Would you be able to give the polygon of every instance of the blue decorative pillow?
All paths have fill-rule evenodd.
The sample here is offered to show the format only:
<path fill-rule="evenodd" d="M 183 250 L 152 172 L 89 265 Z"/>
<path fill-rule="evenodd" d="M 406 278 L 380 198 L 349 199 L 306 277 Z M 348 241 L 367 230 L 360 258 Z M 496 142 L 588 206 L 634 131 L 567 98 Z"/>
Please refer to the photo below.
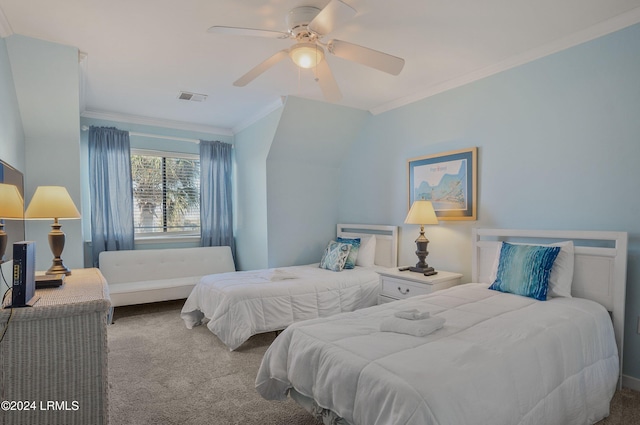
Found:
<path fill-rule="evenodd" d="M 355 268 L 356 260 L 360 246 L 361 242 L 361 238 L 344 238 L 338 237 L 336 241 L 342 243 L 346 243 L 351 245 L 351 248 L 345 264 L 344 269 L 351 269 Z"/>
<path fill-rule="evenodd" d="M 329 270 L 336 271 L 342 271 L 352 246 L 349 244 L 331 241 L 328 245 L 323 254 L 319 267 Z"/>
<path fill-rule="evenodd" d="M 492 284 L 489 289 L 526 296 L 542 301 L 546 300 L 549 282 L 549 278 L 553 264 L 561 248 L 557 246 L 515 245 L 503 242 L 501 248 L 496 280 Z"/>

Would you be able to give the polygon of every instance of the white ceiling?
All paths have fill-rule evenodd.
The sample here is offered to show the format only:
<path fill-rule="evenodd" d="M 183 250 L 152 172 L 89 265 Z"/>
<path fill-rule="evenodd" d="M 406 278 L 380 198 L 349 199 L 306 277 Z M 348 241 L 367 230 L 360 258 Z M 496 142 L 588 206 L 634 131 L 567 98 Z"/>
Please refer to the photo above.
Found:
<path fill-rule="evenodd" d="M 76 47 L 87 56 L 82 65 L 84 80 L 84 107 L 87 115 L 115 114 L 192 124 L 236 131 L 278 104 L 282 96 L 293 95 L 322 101 L 322 95 L 309 70 L 300 71 L 288 60 L 282 61 L 245 87 L 235 87 L 231 84 L 250 69 L 279 50 L 289 47 L 294 41 L 206 33 L 209 26 L 220 25 L 287 31 L 285 16 L 290 9 L 301 5 L 323 8 L 329 0 L 0 0 L 0 36 L 19 34 Z M 377 113 L 391 109 L 640 22 L 640 0 L 342 0 L 358 11 L 354 19 L 325 37 L 348 41 L 404 58 L 407 63 L 398 77 L 329 55 L 328 62 L 343 94 L 340 104 Z M 206 94 L 209 98 L 200 104 L 176 99 L 180 90 Z"/>

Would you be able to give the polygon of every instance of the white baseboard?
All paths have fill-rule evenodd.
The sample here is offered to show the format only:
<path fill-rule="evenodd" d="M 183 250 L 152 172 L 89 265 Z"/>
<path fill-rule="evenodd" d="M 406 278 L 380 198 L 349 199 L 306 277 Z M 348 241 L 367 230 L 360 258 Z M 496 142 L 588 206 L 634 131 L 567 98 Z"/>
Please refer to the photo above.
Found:
<path fill-rule="evenodd" d="M 626 388 L 633 389 L 633 390 L 640 391 L 640 379 L 624 375 L 622 377 L 622 386 Z"/>

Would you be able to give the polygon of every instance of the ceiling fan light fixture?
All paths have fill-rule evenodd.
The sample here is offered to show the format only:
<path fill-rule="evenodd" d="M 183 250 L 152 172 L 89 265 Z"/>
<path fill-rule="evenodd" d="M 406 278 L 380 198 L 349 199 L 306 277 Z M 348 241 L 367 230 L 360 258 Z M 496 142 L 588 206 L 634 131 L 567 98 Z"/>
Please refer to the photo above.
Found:
<path fill-rule="evenodd" d="M 324 58 L 324 51 L 321 47 L 314 43 L 298 43 L 289 50 L 289 55 L 294 63 L 299 67 L 307 69 L 316 67 Z"/>

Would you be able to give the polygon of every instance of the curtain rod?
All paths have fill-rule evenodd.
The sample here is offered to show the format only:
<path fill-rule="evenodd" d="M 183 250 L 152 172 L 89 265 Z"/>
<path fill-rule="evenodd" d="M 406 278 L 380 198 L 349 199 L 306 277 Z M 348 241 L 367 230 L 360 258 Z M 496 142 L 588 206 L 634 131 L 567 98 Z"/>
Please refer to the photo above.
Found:
<path fill-rule="evenodd" d="M 172 140 L 182 141 L 194 143 L 199 144 L 200 140 L 196 139 L 167 136 L 145 133 L 133 132 L 129 131 L 130 136 L 135 136 L 148 137 L 161 139 Z"/>
<path fill-rule="evenodd" d="M 183 141 L 199 144 L 200 140 L 198 139 L 186 138 L 160 135 L 147 133 L 135 132 L 129 131 L 129 135 L 132 136 L 148 137 L 162 139 L 170 140 Z M 85 131 L 89 130 L 89 126 L 83 125 L 81 130 Z"/>
<path fill-rule="evenodd" d="M 130 136 L 136 136 L 156 138 L 169 140 L 184 141 L 199 144 L 200 140 L 196 139 L 176 137 L 170 136 L 166 136 L 154 134 L 128 131 Z M 81 128 L 83 132 L 89 130 L 89 126 L 84 125 Z"/>

